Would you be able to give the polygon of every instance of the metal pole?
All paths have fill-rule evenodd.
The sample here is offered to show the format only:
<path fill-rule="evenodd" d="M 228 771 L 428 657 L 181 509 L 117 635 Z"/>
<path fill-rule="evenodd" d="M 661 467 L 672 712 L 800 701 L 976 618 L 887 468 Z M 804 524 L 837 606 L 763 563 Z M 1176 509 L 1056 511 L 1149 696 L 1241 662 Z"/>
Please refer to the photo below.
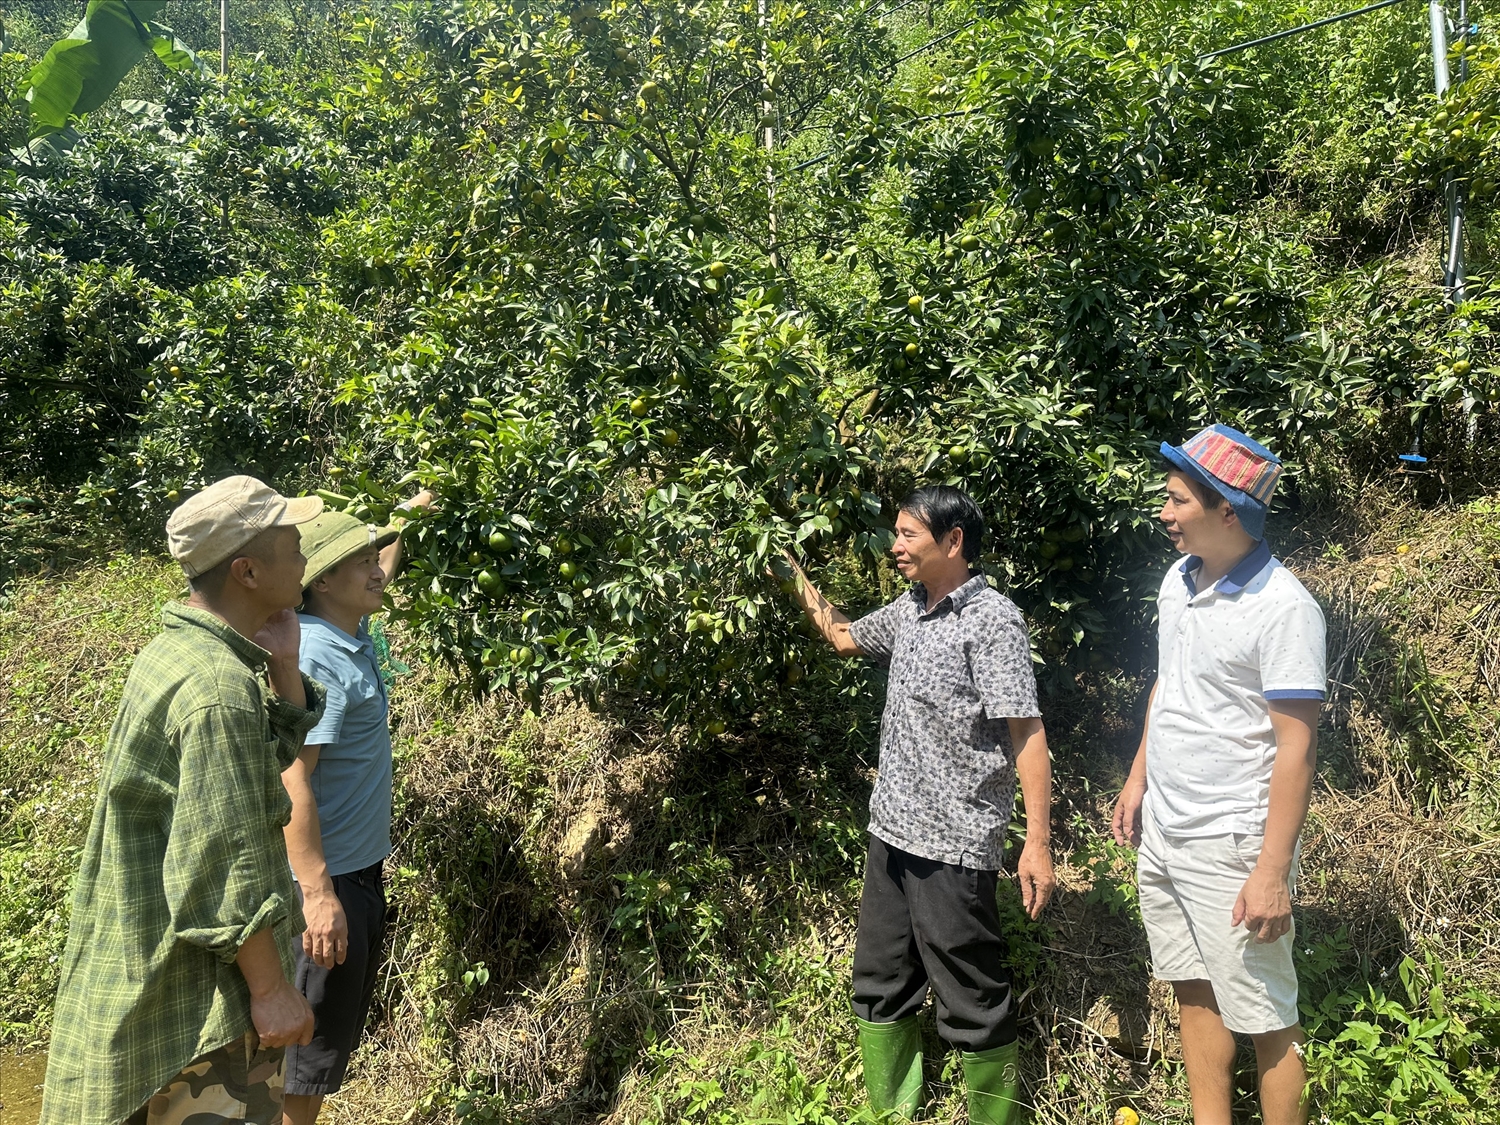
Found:
<path fill-rule="evenodd" d="M 1432 40 L 1433 65 L 1437 97 L 1442 97 L 1449 88 L 1450 80 L 1447 56 L 1448 52 L 1446 18 L 1443 4 L 1438 0 L 1429 0 L 1429 18 Z"/>
<path fill-rule="evenodd" d="M 1449 251 L 1445 281 L 1450 293 L 1450 301 L 1454 306 L 1463 301 L 1465 296 L 1464 230 L 1466 218 L 1466 182 L 1450 173 L 1447 184 L 1447 198 L 1449 213 Z M 1460 53 L 1458 83 L 1462 83 L 1467 73 L 1466 51 L 1468 34 L 1467 7 L 1466 0 L 1460 0 L 1459 10 L 1460 40 Z"/>
<path fill-rule="evenodd" d="M 1447 228 L 1448 244 L 1444 260 L 1444 283 L 1447 303 L 1451 309 L 1464 299 L 1465 289 L 1463 254 L 1463 234 L 1465 203 L 1463 187 L 1457 178 L 1450 172 L 1444 175 L 1443 188 L 1448 220 Z M 1431 30 L 1435 91 L 1440 100 L 1452 86 L 1448 60 L 1448 28 L 1445 10 L 1441 0 L 1429 0 L 1429 21 Z M 1467 37 L 1466 14 L 1466 0 L 1461 0 L 1460 20 L 1465 24 L 1462 34 Z M 1461 79 L 1467 66 L 1461 59 L 1460 74 Z"/>
<path fill-rule="evenodd" d="M 220 0 L 220 73 L 221 79 L 226 89 L 229 65 L 229 37 L 228 0 Z M 221 201 L 221 225 L 226 231 L 230 224 L 230 203 L 227 189 Z"/>
<path fill-rule="evenodd" d="M 769 258 L 773 270 L 779 268 L 778 239 L 776 204 L 776 184 L 773 159 L 776 143 L 776 108 L 769 85 L 769 74 L 765 73 L 763 79 L 765 83 L 761 108 L 764 125 L 763 141 L 767 156 L 766 172 L 768 207 Z M 769 57 L 766 39 L 768 33 L 767 0 L 758 0 L 758 18 L 761 31 L 761 57 L 763 73 Z"/>

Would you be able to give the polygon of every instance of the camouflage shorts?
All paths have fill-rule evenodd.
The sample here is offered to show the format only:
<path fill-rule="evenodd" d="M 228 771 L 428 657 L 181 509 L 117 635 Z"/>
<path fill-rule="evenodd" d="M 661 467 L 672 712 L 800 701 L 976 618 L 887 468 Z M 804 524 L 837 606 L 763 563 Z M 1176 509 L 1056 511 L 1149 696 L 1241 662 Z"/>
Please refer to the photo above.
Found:
<path fill-rule="evenodd" d="M 282 1120 L 284 1048 L 260 1049 L 258 1036 L 253 1032 L 196 1060 L 168 1083 L 130 1118 L 125 1125 L 279 1125 Z"/>

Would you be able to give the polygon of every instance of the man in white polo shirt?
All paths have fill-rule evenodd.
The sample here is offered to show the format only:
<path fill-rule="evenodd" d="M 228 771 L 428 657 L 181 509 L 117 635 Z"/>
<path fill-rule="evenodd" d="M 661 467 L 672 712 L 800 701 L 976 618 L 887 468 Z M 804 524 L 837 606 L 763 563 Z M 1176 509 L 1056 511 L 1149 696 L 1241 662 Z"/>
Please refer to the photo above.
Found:
<path fill-rule="evenodd" d="M 1157 978 L 1172 982 L 1181 1009 L 1181 1039 L 1196 1125 L 1230 1125 L 1235 1033 L 1249 1035 L 1256 1047 L 1264 1125 L 1303 1125 L 1307 1118 L 1293 945 L 1292 901 L 1300 836 L 1314 780 L 1317 718 L 1325 688 L 1324 620 L 1319 605 L 1262 540 L 1266 511 L 1282 467 L 1275 455 L 1236 430 L 1216 424 L 1178 447 L 1161 445 L 1170 466 L 1160 518 L 1176 548 L 1189 557 L 1166 574 L 1159 597 L 1159 672 L 1138 754 L 1113 814 L 1115 840 L 1137 845 L 1140 903 Z"/>

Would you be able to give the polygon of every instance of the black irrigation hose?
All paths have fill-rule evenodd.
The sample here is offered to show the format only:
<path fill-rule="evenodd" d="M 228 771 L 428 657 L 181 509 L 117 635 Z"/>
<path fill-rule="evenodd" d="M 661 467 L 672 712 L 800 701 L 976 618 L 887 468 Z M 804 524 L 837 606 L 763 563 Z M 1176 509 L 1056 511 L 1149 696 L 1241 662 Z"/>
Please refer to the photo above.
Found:
<path fill-rule="evenodd" d="M 881 13 L 879 18 L 883 20 L 921 1 L 919 0 L 903 0 L 891 8 Z"/>
<path fill-rule="evenodd" d="M 887 68 L 893 68 L 910 59 L 974 26 L 979 21 L 977 17 L 930 41 L 887 64 Z M 1388 3 L 1394 0 L 1387 0 Z"/>

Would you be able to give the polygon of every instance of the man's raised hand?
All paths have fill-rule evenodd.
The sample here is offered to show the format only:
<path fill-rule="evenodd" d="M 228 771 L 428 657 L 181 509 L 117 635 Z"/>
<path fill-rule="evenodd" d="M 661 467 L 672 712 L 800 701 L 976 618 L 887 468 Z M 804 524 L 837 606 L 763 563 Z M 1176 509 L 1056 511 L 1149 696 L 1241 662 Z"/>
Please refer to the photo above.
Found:
<path fill-rule="evenodd" d="M 289 660 L 294 663 L 299 659 L 300 623 L 294 609 L 283 609 L 272 615 L 252 639 L 255 643 L 270 653 L 272 661 Z"/>

